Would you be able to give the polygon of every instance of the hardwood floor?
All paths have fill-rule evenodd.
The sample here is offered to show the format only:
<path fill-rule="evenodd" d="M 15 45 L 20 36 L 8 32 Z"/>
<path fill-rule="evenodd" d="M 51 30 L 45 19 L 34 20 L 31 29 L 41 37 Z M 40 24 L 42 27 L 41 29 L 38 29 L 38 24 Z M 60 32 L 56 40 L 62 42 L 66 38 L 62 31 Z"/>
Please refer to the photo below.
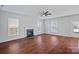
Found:
<path fill-rule="evenodd" d="M 76 54 L 74 53 L 79 53 L 79 49 L 78 44 L 79 38 L 68 37 L 62 36 L 53 35 L 47 34 L 43 34 L 29 38 L 23 38 L 19 39 L 6 42 L 2 43 L 0 43 L 0 53 L 3 54 L 74 54 L 72 53 Z"/>

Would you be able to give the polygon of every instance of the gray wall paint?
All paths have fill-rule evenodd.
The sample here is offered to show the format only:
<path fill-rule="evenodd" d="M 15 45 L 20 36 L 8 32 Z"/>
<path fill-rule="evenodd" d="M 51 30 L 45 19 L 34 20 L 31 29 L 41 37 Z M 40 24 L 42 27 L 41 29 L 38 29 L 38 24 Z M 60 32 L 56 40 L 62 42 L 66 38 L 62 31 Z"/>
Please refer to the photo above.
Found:
<path fill-rule="evenodd" d="M 2 35 L 1 30 L 1 11 L 0 13 L 0 38 L 2 38 L 2 36 L 1 33 Z"/>
<path fill-rule="evenodd" d="M 46 22 L 47 26 L 46 30 L 47 28 L 47 33 L 58 35 L 71 36 L 75 37 L 79 37 L 79 33 L 74 33 L 73 30 L 73 24 L 71 24 L 75 22 L 75 21 L 79 22 L 79 15 L 70 15 L 72 16 L 67 16 L 55 18 L 45 20 L 48 22 Z M 50 31 L 51 27 L 50 23 L 51 23 L 52 22 L 57 22 L 57 30 L 56 28 L 57 32 L 53 32 L 53 29 L 51 33 L 51 29 Z"/>
<path fill-rule="evenodd" d="M 9 40 L 14 38 L 23 37 L 27 35 L 24 35 L 24 27 L 29 28 L 34 28 L 34 35 L 36 35 L 42 33 L 42 26 L 39 31 L 38 29 L 37 24 L 39 22 L 39 18 L 35 18 L 27 15 L 22 15 L 8 12 L 2 11 L 0 11 L 0 42 L 3 41 Z M 19 19 L 19 36 L 8 36 L 8 20 L 9 16 L 11 18 L 15 18 Z M 41 20 L 40 19 L 40 21 L 41 21 Z"/>
<path fill-rule="evenodd" d="M 44 33 L 44 27 L 42 26 L 39 28 L 38 28 L 37 24 L 40 22 L 42 22 L 42 24 L 43 26 L 43 22 L 42 19 L 39 19 L 39 18 L 26 15 L 22 15 L 8 12 L 2 11 L 0 11 L 0 42 L 3 41 L 9 40 L 13 38 L 24 37 L 25 36 L 24 33 L 24 27 L 29 28 L 34 28 L 34 33 L 35 35 L 39 34 Z M 59 35 L 70 36 L 79 37 L 79 33 L 74 33 L 73 30 L 73 24 L 72 23 L 76 21 L 79 22 L 79 15 L 70 15 L 72 16 L 68 16 L 60 17 L 56 18 L 46 19 L 45 23 L 45 32 L 51 34 Z M 8 17 L 17 18 L 19 19 L 19 36 L 8 36 L 8 25 L 7 27 L 8 23 L 8 20 L 7 22 L 8 18 Z M 56 22 L 57 24 L 57 28 L 53 29 L 55 30 L 52 29 L 51 31 L 51 22 Z M 56 30 L 56 32 L 53 31 Z"/>

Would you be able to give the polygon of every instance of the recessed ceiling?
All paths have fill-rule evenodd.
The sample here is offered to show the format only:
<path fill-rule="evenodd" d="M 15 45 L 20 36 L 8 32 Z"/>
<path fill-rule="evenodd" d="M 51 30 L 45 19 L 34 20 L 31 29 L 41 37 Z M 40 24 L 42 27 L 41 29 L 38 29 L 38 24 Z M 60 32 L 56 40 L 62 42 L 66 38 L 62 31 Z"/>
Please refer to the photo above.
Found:
<path fill-rule="evenodd" d="M 52 14 L 52 16 L 57 16 L 67 14 L 75 14 L 79 13 L 79 6 L 77 5 L 6 5 L 2 7 L 0 7 L 0 9 L 5 10 L 12 12 L 15 12 L 24 14 L 38 17 L 39 15 L 40 17 L 40 12 L 43 10 L 49 10 Z"/>

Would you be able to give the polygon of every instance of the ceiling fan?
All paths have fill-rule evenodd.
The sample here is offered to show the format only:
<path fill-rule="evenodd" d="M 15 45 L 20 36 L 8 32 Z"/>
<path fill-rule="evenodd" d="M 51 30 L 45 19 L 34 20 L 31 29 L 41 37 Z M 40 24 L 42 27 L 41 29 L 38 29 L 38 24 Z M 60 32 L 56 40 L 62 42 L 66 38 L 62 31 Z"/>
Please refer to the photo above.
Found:
<path fill-rule="evenodd" d="M 45 11 L 43 9 L 43 13 L 42 11 L 41 16 L 48 16 L 53 14 L 48 11 L 49 10 Z"/>

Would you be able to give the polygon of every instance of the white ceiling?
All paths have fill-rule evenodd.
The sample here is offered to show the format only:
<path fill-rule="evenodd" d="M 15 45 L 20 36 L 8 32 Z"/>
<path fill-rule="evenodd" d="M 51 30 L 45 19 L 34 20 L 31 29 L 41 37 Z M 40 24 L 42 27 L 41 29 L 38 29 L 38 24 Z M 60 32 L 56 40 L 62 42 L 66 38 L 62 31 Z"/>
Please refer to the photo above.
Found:
<path fill-rule="evenodd" d="M 52 17 L 64 15 L 73 14 L 78 14 L 79 12 L 79 5 L 5 5 L 4 7 L 0 7 L 0 9 L 8 11 L 13 12 L 24 14 L 33 16 L 38 17 L 40 16 L 40 12 L 43 10 L 48 10 L 52 13 Z"/>

